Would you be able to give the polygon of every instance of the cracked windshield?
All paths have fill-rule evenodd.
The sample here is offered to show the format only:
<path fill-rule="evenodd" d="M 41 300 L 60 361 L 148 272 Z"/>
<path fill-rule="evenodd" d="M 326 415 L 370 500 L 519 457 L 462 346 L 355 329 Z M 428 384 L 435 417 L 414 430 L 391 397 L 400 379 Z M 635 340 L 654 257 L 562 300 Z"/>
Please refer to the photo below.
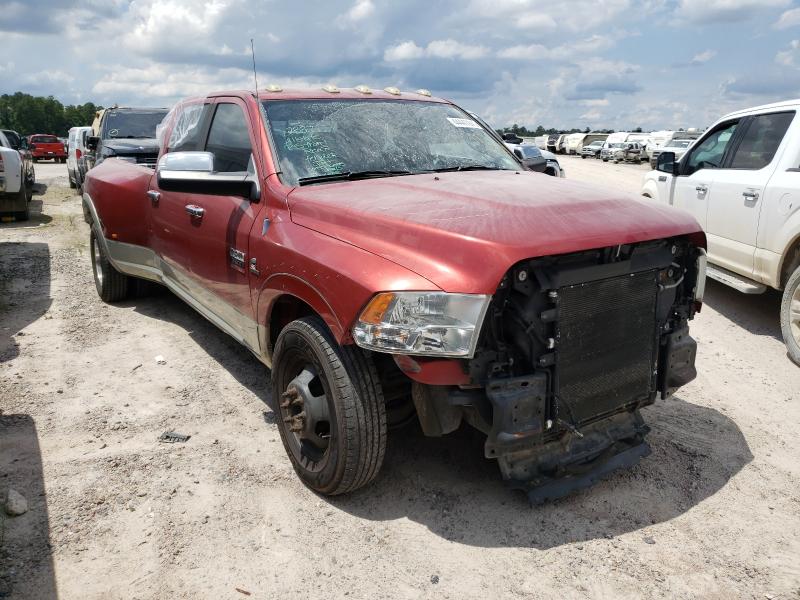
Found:
<path fill-rule="evenodd" d="M 519 165 L 496 139 L 468 115 L 450 105 L 427 102 L 361 100 L 269 101 L 263 102 L 278 155 L 282 179 L 289 186 L 328 181 L 454 170 L 485 170 L 520 169 Z"/>

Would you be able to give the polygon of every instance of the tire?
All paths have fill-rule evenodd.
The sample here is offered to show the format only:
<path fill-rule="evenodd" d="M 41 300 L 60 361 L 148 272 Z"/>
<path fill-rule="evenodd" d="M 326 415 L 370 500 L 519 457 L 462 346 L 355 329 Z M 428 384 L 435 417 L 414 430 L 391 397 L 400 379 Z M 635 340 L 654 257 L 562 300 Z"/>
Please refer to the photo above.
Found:
<path fill-rule="evenodd" d="M 788 354 L 792 361 L 800 367 L 800 265 L 796 265 L 794 272 L 789 278 L 784 290 L 781 306 L 781 328 L 784 341 L 786 345 Z"/>
<path fill-rule="evenodd" d="M 92 267 L 96 289 L 99 296 L 104 302 L 111 303 L 123 300 L 128 296 L 131 281 L 130 277 L 121 273 L 114 268 L 108 260 L 102 246 L 98 241 L 93 227 L 90 234 L 90 247 Z"/>
<path fill-rule="evenodd" d="M 327 495 L 344 494 L 365 486 L 377 476 L 384 458 L 387 433 L 385 402 L 377 371 L 369 354 L 354 346 L 339 346 L 321 320 L 315 316 L 290 322 L 281 332 L 275 346 L 271 382 L 273 398 L 276 404 L 278 426 L 285 449 L 296 472 L 305 485 L 316 492 Z"/>
<path fill-rule="evenodd" d="M 16 221 L 28 221 L 30 217 L 29 203 L 30 199 L 24 175 L 21 180 L 21 185 L 19 190 L 17 193 L 17 197 L 15 203 L 22 204 L 24 203 L 24 210 L 20 211 L 15 211 L 13 215 Z"/>
<path fill-rule="evenodd" d="M 77 185 L 74 174 L 70 171 L 68 171 L 68 176 L 69 186 L 72 190 L 73 189 L 77 188 Z"/>

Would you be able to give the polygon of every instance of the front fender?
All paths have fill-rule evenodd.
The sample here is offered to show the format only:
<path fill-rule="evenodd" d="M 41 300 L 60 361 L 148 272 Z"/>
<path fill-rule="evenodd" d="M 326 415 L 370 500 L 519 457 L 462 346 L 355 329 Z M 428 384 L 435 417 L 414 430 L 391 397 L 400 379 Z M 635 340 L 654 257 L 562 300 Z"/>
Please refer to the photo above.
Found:
<path fill-rule="evenodd" d="M 258 302 L 257 309 L 258 323 L 264 324 L 261 348 L 271 348 L 269 344 L 270 336 L 269 326 L 271 314 L 277 300 L 285 295 L 291 296 L 310 306 L 324 321 L 336 339 L 342 344 L 349 335 L 334 310 L 326 300 L 320 291 L 308 282 L 295 275 L 287 273 L 277 273 L 267 278 L 258 293 Z"/>

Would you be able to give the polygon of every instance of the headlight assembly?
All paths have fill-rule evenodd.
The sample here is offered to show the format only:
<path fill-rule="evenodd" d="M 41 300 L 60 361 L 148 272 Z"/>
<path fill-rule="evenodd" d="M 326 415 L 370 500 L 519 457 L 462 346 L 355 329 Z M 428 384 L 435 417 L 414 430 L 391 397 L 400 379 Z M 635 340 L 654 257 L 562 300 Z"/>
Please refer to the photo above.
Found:
<path fill-rule="evenodd" d="M 484 316 L 490 300 L 488 295 L 453 294 L 440 292 L 386 292 L 375 295 L 362 312 L 353 329 L 354 340 L 362 348 L 388 353 L 431 356 L 469 357 L 473 355 Z"/>

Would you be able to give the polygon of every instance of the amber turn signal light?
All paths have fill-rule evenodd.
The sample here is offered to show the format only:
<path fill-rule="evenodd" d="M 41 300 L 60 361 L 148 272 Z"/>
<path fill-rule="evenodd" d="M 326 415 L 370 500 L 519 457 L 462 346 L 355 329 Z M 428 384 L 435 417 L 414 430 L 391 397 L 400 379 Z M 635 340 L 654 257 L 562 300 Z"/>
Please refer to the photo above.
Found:
<path fill-rule="evenodd" d="M 378 294 L 372 298 L 372 299 L 362 312 L 360 318 L 361 322 L 372 324 L 377 324 L 381 323 L 395 296 L 393 293 L 386 292 Z"/>

